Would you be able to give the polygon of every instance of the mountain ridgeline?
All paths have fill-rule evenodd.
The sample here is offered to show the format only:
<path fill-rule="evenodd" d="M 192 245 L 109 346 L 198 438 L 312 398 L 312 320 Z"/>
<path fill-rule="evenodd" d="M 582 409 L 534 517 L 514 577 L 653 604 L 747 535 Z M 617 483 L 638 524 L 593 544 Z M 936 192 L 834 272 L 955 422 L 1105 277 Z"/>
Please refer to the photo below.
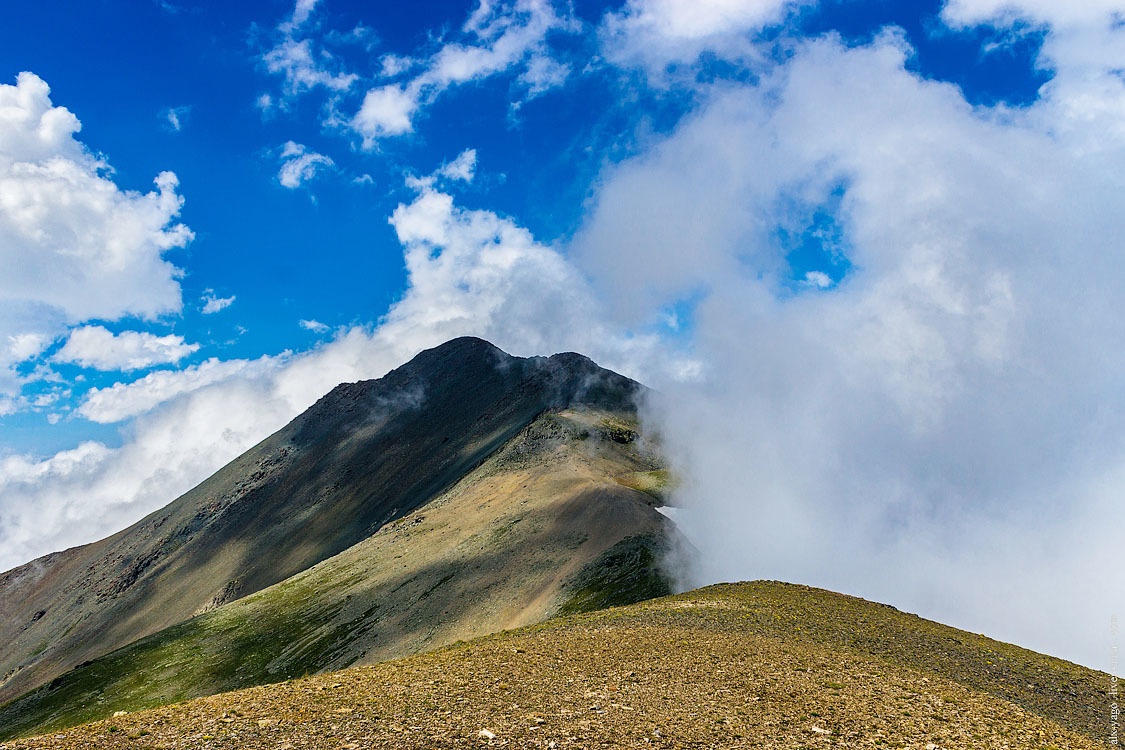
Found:
<path fill-rule="evenodd" d="M 658 511 L 668 479 L 657 443 L 641 431 L 635 408 L 645 389 L 575 353 L 521 360 L 478 339 L 462 338 L 427 351 L 379 380 L 340 385 L 296 419 L 169 505 L 105 540 L 41 558 L 0 576 L 0 750 L 85 750 L 89 748 L 450 748 L 498 744 L 543 748 L 718 747 L 1105 748 L 1116 702 L 1111 676 L 853 597 L 779 582 L 725 584 L 674 595 L 662 561 L 683 547 L 674 526 Z"/>
<path fill-rule="evenodd" d="M 578 611 L 665 594 L 671 589 L 659 563 L 674 529 L 656 510 L 665 476 L 657 447 L 637 432 L 636 403 L 643 387 L 576 354 L 514 358 L 481 339 L 461 338 L 422 353 L 380 379 L 339 385 L 292 422 L 165 507 L 106 539 L 37 559 L 0 576 L 0 738 L 101 718 L 113 711 L 135 709 L 430 649 L 460 639 L 543 620 L 560 611 Z"/>

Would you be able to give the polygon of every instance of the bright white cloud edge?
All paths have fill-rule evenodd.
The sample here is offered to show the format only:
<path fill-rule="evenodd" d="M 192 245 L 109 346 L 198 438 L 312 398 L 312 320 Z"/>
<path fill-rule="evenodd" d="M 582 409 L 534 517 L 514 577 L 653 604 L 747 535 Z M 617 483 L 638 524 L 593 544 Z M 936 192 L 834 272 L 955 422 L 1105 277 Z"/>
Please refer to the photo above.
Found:
<path fill-rule="evenodd" d="M 100 325 L 87 325 L 72 330 L 61 348 L 50 359 L 55 362 L 75 364 L 84 367 L 107 371 L 140 369 L 160 364 L 173 364 L 198 350 L 199 344 L 186 344 L 182 336 L 172 334 L 159 336 L 146 332 L 126 331 L 116 334 Z"/>
<path fill-rule="evenodd" d="M 144 193 L 121 189 L 113 180 L 108 164 L 75 138 L 82 125 L 72 112 L 51 102 L 48 84 L 31 72 L 18 74 L 15 85 L 0 84 L 0 265 L 6 272 L 0 275 L 0 412 L 9 413 L 28 408 L 30 402 L 19 394 L 30 378 L 17 374 L 14 366 L 36 356 L 70 326 L 92 318 L 111 321 L 130 316 L 150 319 L 182 309 L 178 269 L 162 257 L 169 249 L 185 246 L 194 236 L 185 225 L 174 222 L 182 206 L 176 175 L 166 171 L 155 177 L 156 191 Z"/>

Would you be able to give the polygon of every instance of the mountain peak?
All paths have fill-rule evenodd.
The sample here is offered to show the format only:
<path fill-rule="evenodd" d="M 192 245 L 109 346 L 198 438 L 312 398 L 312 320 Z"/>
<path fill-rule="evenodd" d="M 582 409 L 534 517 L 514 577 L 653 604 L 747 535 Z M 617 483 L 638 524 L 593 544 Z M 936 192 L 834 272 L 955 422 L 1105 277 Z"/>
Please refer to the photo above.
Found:
<path fill-rule="evenodd" d="M 422 351 L 403 367 L 418 366 L 424 364 L 444 364 L 451 361 L 466 360 L 486 360 L 491 357 L 499 362 L 513 358 L 508 354 L 490 342 L 474 336 L 462 336 L 447 341 L 439 345 Z"/>
<path fill-rule="evenodd" d="M 228 601 L 232 596 L 245 597 L 295 575 L 351 547 L 421 507 L 458 482 L 544 414 L 576 406 L 632 412 L 639 384 L 574 353 L 528 358 L 513 357 L 479 337 L 460 337 L 426 350 L 381 378 L 340 384 L 294 420 L 176 500 L 114 536 L 40 561 L 42 569 L 33 578 L 16 571 L 0 580 L 0 641 L 16 644 L 0 654 L 0 703 L 49 680 L 70 668 Z"/>

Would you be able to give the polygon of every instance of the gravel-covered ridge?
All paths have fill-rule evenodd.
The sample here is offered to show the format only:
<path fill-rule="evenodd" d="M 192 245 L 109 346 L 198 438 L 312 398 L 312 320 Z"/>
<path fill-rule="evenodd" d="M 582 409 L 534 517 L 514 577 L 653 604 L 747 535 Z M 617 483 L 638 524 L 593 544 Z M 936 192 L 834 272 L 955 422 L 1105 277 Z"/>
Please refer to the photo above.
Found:
<path fill-rule="evenodd" d="M 810 588 L 770 582 L 718 586 L 637 605 L 559 619 L 405 659 L 221 695 L 119 717 L 56 734 L 6 743 L 5 750 L 40 748 L 442 748 L 496 746 L 548 748 L 670 747 L 855 748 L 1103 748 L 1096 716 L 1109 705 L 1098 691 L 1100 673 L 938 625 L 884 606 Z M 1028 669 L 1037 672 L 1037 683 L 1018 684 Z"/>

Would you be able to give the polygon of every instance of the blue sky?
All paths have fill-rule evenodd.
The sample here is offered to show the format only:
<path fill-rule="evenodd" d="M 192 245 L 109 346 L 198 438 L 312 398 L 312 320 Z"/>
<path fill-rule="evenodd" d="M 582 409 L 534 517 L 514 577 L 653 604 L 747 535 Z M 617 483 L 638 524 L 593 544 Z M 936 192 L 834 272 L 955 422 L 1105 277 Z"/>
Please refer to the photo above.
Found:
<path fill-rule="evenodd" d="M 480 177 L 459 196 L 467 206 L 481 206 L 514 217 L 543 242 L 565 240 L 580 224 L 584 202 L 602 165 L 633 155 L 653 133 L 666 132 L 691 110 L 696 94 L 681 84 L 650 91 L 633 73 L 597 61 L 596 26 L 621 3 L 576 3 L 571 28 L 553 31 L 545 41 L 553 56 L 573 69 L 566 83 L 524 102 L 519 65 L 442 94 L 405 136 L 383 139 L 374 151 L 358 149 L 355 135 L 325 125 L 326 107 L 354 108 L 387 53 L 406 57 L 430 54 L 444 42 L 465 38 L 457 32 L 476 5 L 472 2 L 427 3 L 424 10 L 396 3 L 319 3 L 305 27 L 293 35 L 332 55 L 328 68 L 358 76 L 345 92 L 314 90 L 286 96 L 282 76 L 270 73 L 263 59 L 283 37 L 277 28 L 294 12 L 289 3 L 71 3 L 23 4 L 9 10 L 0 57 L 7 84 L 26 69 L 50 84 L 52 101 L 73 111 L 82 122 L 81 142 L 107 158 L 122 190 L 148 191 L 154 174 L 167 169 L 178 175 L 185 204 L 179 218 L 196 233 L 191 243 L 164 256 L 182 270 L 183 312 L 146 322 L 130 318 L 103 322 L 110 329 L 174 333 L 201 347 L 176 363 L 182 367 L 211 357 L 248 358 L 307 348 L 331 334 L 301 329 L 299 320 L 315 320 L 331 328 L 376 321 L 402 293 L 406 282 L 400 246 L 385 218 L 409 193 L 402 176 L 426 174 L 470 147 L 476 151 Z M 1012 32 L 988 27 L 952 30 L 939 22 L 940 2 L 831 2 L 800 9 L 794 22 L 802 35 L 838 33 L 851 43 L 864 44 L 889 25 L 901 30 L 915 50 L 907 66 L 921 75 L 958 84 L 970 102 L 1026 104 L 1050 74 L 1034 67 L 1041 37 L 1033 32 L 1004 44 Z M 91 435 L 113 443 L 115 431 L 78 418 L 47 425 L 47 413 L 67 413 L 65 400 L 49 409 L 24 410 L 0 422 L 0 451 L 46 454 Z M 278 184 L 279 152 L 289 140 L 331 158 L 335 165 L 296 190 Z M 62 366 L 59 373 L 95 386 L 120 381 L 121 373 Z M 717 62 L 693 74 L 693 78 L 741 80 L 755 72 Z M 810 225 L 804 239 L 793 239 L 799 280 L 819 243 Z M 237 302 L 217 315 L 199 313 L 207 293 Z M 257 102 L 264 94 L 278 103 L 266 113 Z M 50 27 L 50 36 L 22 32 Z M 140 368 L 127 375 L 134 379 L 152 368 Z M 49 359 L 58 342 L 36 361 Z M 779 43 L 770 54 L 787 54 Z M 778 26 L 762 34 L 778 37 Z M 24 393 L 42 392 L 32 383 Z"/>
<path fill-rule="evenodd" d="M 9 551 L 0 568 L 111 532 L 164 504 L 301 411 L 336 382 L 379 376 L 421 349 L 458 334 L 482 335 L 518 355 L 577 349 L 660 388 L 670 399 L 651 415 L 669 435 L 698 511 L 694 535 L 716 539 L 697 580 L 772 575 L 874 595 L 1061 652 L 1078 636 L 1061 623 L 1011 625 L 1000 604 L 1029 612 L 1041 601 L 980 597 L 957 605 L 928 575 L 956 558 L 949 581 L 992 568 L 997 592 L 1014 550 L 980 561 L 981 535 L 998 534 L 1043 551 L 1044 581 L 1066 591 L 1101 558 L 1057 559 L 1060 540 L 1109 534 L 1120 513 L 1103 492 L 1125 462 L 1115 390 L 1125 382 L 1116 312 L 1125 134 L 1123 5 L 1107 0 L 1064 6 L 1042 0 L 698 0 L 361 3 L 321 0 L 227 4 L 145 1 L 25 3 L 6 9 L 0 40 L 0 284 L 0 540 Z M 904 538 L 912 538 L 926 563 L 901 566 Z M 846 507 L 854 535 L 826 525 Z M 812 545 L 824 552 L 798 560 L 791 551 Z M 1089 595 L 1072 604 L 1101 616 Z"/>

